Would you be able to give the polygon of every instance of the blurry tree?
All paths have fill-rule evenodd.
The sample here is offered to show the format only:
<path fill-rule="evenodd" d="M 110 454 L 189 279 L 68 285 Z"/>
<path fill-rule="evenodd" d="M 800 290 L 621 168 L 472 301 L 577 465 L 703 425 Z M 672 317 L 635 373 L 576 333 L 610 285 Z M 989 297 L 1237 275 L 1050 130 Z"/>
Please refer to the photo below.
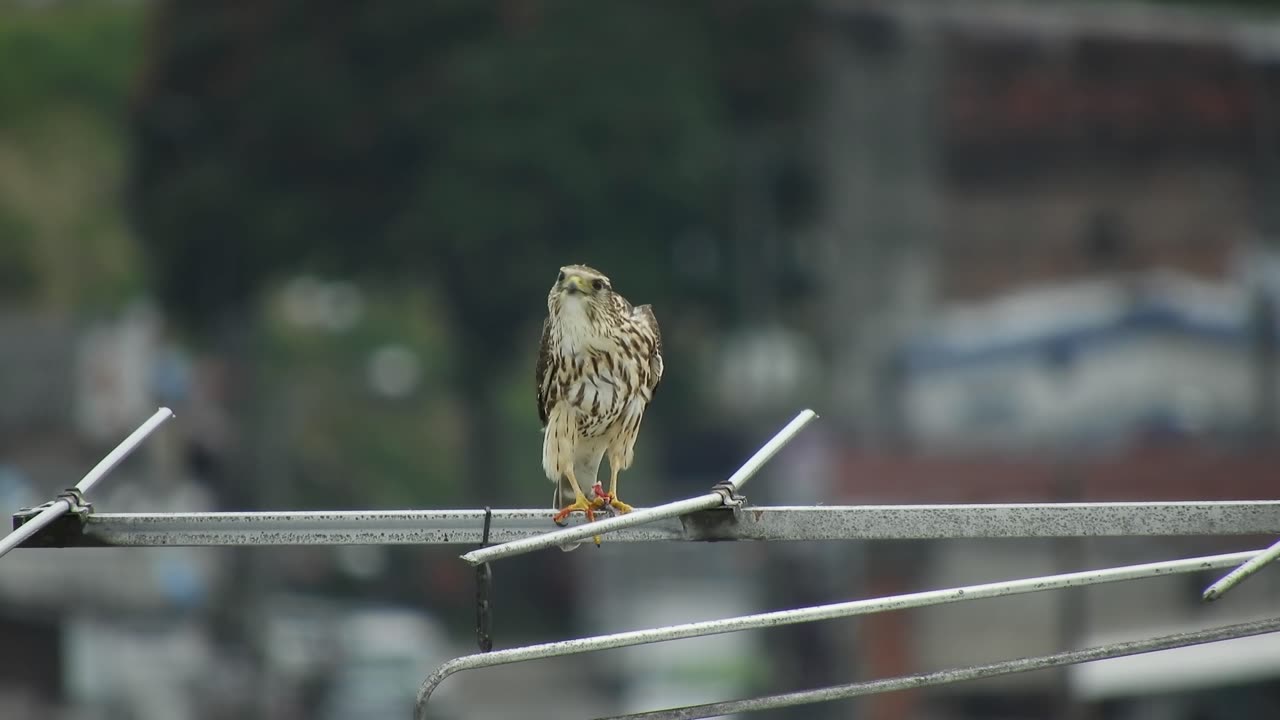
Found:
<path fill-rule="evenodd" d="M 136 102 L 137 147 L 134 208 L 164 299 L 171 310 L 204 328 L 251 307 L 266 281 L 286 271 L 306 268 L 433 285 L 445 300 L 457 350 L 461 396 L 466 398 L 473 477 L 493 475 L 494 381 L 517 351 L 532 369 L 532 326 L 559 264 L 585 262 L 625 270 L 627 291 L 638 297 L 670 297 L 671 239 L 693 226 L 716 224 L 725 188 L 724 152 L 737 121 L 755 122 L 797 85 L 765 37 L 781 37 L 779 19 L 798 15 L 790 3 L 587 2 L 544 0 L 348 3 L 292 0 L 243 1 L 206 4 L 162 2 L 155 5 L 147 66 Z"/>
<path fill-rule="evenodd" d="M 127 97 L 139 56 L 137 41 L 143 12 L 132 4 L 71 3 L 41 4 L 0 2 L 0 301 L 26 303 L 72 312 L 87 307 L 98 309 L 136 294 L 141 279 L 137 248 L 119 201 L 125 162 L 122 137 L 126 119 Z"/>

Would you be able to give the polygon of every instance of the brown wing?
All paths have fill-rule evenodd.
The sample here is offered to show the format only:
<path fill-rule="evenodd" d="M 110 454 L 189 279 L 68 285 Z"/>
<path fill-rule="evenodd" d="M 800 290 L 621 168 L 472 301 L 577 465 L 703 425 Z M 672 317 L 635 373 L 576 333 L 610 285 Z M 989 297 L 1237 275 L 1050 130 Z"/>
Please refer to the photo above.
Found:
<path fill-rule="evenodd" d="M 651 396 L 656 393 L 656 389 L 661 380 L 664 368 L 664 362 L 662 356 L 662 343 L 660 329 L 651 305 L 647 304 L 634 308 L 634 315 L 641 320 L 652 333 L 654 340 L 654 349 L 649 358 L 651 373 L 651 379 L 650 386 Z"/>
<path fill-rule="evenodd" d="M 538 413 L 542 427 L 546 427 L 551 407 L 550 389 L 551 385 L 551 377 L 554 373 L 551 362 L 550 341 L 550 317 L 544 321 L 536 363 L 535 374 Z"/>

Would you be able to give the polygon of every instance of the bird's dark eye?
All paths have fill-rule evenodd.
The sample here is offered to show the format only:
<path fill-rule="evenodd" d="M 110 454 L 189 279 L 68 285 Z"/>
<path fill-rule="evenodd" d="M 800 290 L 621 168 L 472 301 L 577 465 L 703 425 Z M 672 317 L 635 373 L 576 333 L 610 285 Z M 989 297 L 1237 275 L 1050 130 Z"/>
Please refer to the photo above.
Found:
<path fill-rule="evenodd" d="M 605 286 L 604 282 L 599 279 L 593 280 L 592 286 L 595 291 L 601 291 Z"/>
<path fill-rule="evenodd" d="M 557 280 L 560 282 L 564 281 L 565 277 L 565 273 L 562 271 L 560 272 L 559 272 Z"/>

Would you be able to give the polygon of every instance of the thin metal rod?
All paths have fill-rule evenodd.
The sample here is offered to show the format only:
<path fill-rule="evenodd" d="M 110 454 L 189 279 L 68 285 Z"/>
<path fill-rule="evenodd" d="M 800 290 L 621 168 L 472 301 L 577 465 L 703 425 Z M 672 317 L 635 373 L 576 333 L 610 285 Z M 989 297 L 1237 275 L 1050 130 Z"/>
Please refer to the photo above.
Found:
<path fill-rule="evenodd" d="M 444 663 L 425 679 L 418 692 L 416 718 L 426 719 L 426 706 L 431 694 L 444 679 L 457 672 L 533 660 L 674 640 L 928 606 L 1182 573 L 1186 573 L 1231 566 L 1255 555 L 1259 550 L 1036 577 L 853 601 L 611 634 L 521 647 L 459 657 Z"/>
<path fill-rule="evenodd" d="M 135 430 L 98 463 L 76 484 L 75 489 L 82 494 L 86 493 L 125 458 L 161 424 L 172 416 L 171 409 L 162 406 L 151 417 Z M 65 498 L 58 498 L 33 518 L 14 530 L 0 542 L 0 557 L 6 554 L 59 517 L 71 510 L 71 502 Z"/>
<path fill-rule="evenodd" d="M 1238 567 L 1208 587 L 1203 594 L 1203 600 L 1208 601 L 1213 601 L 1219 598 L 1233 587 L 1275 560 L 1280 557 L 1280 541 L 1265 550 Z"/>
<path fill-rule="evenodd" d="M 1280 617 L 1162 636 L 1154 638 L 1108 644 L 1084 649 L 973 666 L 752 698 L 602 718 L 597 720 L 690 720 L 845 699 L 873 694 L 927 687 L 1154 652 L 1264 634 L 1280 630 Z"/>
<path fill-rule="evenodd" d="M 678 516 L 723 505 L 726 497 L 720 492 L 714 491 L 704 495 L 641 510 L 635 510 L 627 514 L 546 533 L 541 535 L 472 551 L 461 556 L 464 560 L 473 565 L 553 547 L 654 521 Z M 724 483 L 734 491 L 739 489 L 807 424 L 818 416 L 814 411 L 807 409 L 800 413 L 763 446 Z"/>
<path fill-rule="evenodd" d="M 612 542 L 699 541 L 803 541 L 913 539 L 1280 535 L 1280 501 L 983 504 L 963 505 L 747 506 L 735 514 L 716 508 L 612 532 Z M 485 510 L 433 510 L 284 512 L 92 513 L 77 525 L 49 527 L 25 545 L 39 547 L 416 544 L 478 545 L 481 541 Z M 553 527 L 548 509 L 493 509 L 491 542 L 506 542 L 538 535 Z"/>
<path fill-rule="evenodd" d="M 127 457 L 148 437 L 163 423 L 173 417 L 172 411 L 166 407 L 160 407 L 152 416 L 136 429 L 86 474 L 76 486 L 82 494 L 86 494 L 108 473 Z"/>
<path fill-rule="evenodd" d="M 766 443 L 741 467 L 725 482 L 737 491 L 757 473 L 759 469 L 771 459 L 805 427 L 813 420 L 819 417 L 812 409 L 804 409 Z"/>

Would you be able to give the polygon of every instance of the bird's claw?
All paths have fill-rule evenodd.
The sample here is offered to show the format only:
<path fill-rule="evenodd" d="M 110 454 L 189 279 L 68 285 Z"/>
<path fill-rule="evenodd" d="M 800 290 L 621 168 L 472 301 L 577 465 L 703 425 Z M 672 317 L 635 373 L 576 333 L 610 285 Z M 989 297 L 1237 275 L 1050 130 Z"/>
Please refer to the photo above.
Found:
<path fill-rule="evenodd" d="M 588 522 L 594 521 L 595 509 L 594 504 L 586 499 L 585 496 L 579 496 L 574 503 L 561 509 L 552 519 L 554 523 L 560 526 L 565 526 L 568 515 L 576 511 L 580 511 L 584 513 Z"/>
<path fill-rule="evenodd" d="M 598 509 L 609 508 L 618 514 L 623 514 L 631 512 L 633 507 L 619 500 L 614 492 L 606 493 L 598 481 L 592 488 L 593 500 L 591 501 L 593 508 Z"/>

